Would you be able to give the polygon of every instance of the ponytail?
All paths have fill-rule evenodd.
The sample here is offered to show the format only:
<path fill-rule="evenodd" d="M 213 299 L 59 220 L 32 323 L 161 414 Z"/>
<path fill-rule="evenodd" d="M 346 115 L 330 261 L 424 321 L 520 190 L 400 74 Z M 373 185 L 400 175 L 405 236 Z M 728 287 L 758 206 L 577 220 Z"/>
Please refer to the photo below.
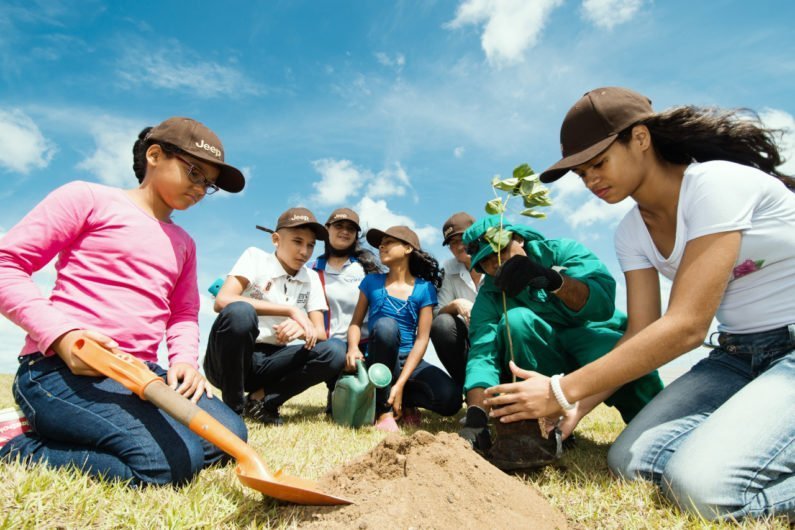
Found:
<path fill-rule="evenodd" d="M 747 109 L 725 109 L 690 106 L 679 106 L 656 114 L 637 123 L 649 129 L 656 152 L 666 161 L 677 164 L 688 164 L 693 161 L 702 162 L 714 160 L 725 160 L 756 168 L 782 181 L 790 190 L 795 191 L 795 178 L 780 172 L 777 168 L 784 162 L 776 141 L 784 131 L 764 127 L 757 113 Z M 631 126 L 619 135 L 619 142 L 628 143 L 631 133 Z"/>

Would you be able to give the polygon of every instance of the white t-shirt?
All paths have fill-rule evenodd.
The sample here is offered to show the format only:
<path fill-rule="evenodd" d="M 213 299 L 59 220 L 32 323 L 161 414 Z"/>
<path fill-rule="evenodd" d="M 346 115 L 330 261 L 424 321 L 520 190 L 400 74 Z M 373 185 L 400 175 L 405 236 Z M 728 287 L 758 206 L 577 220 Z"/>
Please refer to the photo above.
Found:
<path fill-rule="evenodd" d="M 465 265 L 459 262 L 455 258 L 451 258 L 444 262 L 443 267 L 445 273 L 442 285 L 438 293 L 438 304 L 437 308 L 442 308 L 454 300 L 461 298 L 474 302 L 478 289 Z"/>
<path fill-rule="evenodd" d="M 285 270 L 274 254 L 269 253 L 255 247 L 248 247 L 240 257 L 228 275 L 245 277 L 249 283 L 240 295 L 273 303 L 299 307 L 308 313 L 314 311 L 324 311 L 328 309 L 320 282 L 316 272 L 303 267 L 293 277 Z M 259 335 L 255 341 L 259 343 L 278 344 L 272 327 L 288 318 L 283 316 L 259 315 Z"/>
<path fill-rule="evenodd" d="M 636 206 L 624 217 L 617 230 L 615 242 L 618 259 L 623 271 L 654 268 L 668 278 L 673 280 L 688 241 L 705 235 L 738 230 L 742 233 L 741 247 L 732 275 L 717 312 L 720 330 L 733 333 L 752 333 L 776 328 L 795 322 L 795 297 L 791 294 L 795 283 L 795 193 L 790 191 L 777 179 L 757 169 L 726 161 L 713 161 L 692 164 L 686 169 L 680 191 L 675 244 L 670 256 L 666 259 L 657 250 Z"/>
<path fill-rule="evenodd" d="M 359 285 L 365 276 L 365 272 L 360 262 L 348 260 L 344 264 L 341 269 L 337 270 L 327 263 L 324 271 L 317 271 L 318 275 L 323 274 L 321 281 L 325 288 L 326 297 L 329 307 L 329 336 L 347 342 L 347 333 L 359 295 Z M 365 316 L 365 320 L 361 328 L 361 338 L 366 339 L 368 332 L 368 328 L 366 324 L 367 316 Z"/>

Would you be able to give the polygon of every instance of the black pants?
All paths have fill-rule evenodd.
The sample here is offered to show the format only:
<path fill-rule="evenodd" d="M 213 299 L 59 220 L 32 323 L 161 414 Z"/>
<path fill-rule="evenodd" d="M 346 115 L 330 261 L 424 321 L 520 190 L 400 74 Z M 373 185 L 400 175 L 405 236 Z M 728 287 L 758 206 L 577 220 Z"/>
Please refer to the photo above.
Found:
<path fill-rule="evenodd" d="M 457 385 L 464 387 L 466 366 L 469 348 L 468 329 L 464 321 L 456 316 L 440 312 L 433 320 L 430 333 L 430 338 L 438 357 L 445 368 Z"/>
<path fill-rule="evenodd" d="M 265 404 L 272 409 L 276 409 L 289 399 L 316 384 L 335 380 L 345 365 L 346 344 L 335 339 L 319 342 L 310 350 L 299 344 L 287 346 L 255 343 L 259 333 L 257 312 L 247 302 L 234 302 L 223 309 L 213 324 L 204 361 L 204 369 L 207 379 L 221 390 L 224 403 L 237 412 L 242 412 L 245 401 L 245 393 L 265 389 Z"/>
<path fill-rule="evenodd" d="M 425 361 L 421 361 L 409 378 L 403 392 L 403 407 L 421 407 L 445 416 L 451 416 L 460 410 L 462 402 L 462 387 L 440 369 Z M 371 327 L 365 363 L 370 366 L 374 363 L 381 363 L 389 367 L 392 373 L 392 383 L 400 376 L 406 357 L 399 353 L 400 339 L 400 331 L 396 321 L 388 317 L 381 317 Z M 380 414 L 392 408 L 387 402 L 392 384 L 376 391 L 376 413 Z"/>

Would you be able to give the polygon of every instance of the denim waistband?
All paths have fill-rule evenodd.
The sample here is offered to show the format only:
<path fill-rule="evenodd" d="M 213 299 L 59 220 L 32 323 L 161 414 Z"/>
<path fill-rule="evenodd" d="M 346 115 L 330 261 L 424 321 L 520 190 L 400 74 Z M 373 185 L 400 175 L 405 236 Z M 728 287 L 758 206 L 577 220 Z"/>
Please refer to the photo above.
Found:
<path fill-rule="evenodd" d="M 720 348 L 730 353 L 745 354 L 752 354 L 781 349 L 795 349 L 795 323 L 782 327 L 761 332 L 745 334 L 738 334 L 723 332 L 718 333 L 717 344 Z"/>

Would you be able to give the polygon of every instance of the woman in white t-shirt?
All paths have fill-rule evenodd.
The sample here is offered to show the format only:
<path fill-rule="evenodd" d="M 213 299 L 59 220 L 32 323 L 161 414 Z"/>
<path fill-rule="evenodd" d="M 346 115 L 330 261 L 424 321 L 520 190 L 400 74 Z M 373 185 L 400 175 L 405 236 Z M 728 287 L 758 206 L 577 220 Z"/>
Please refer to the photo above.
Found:
<path fill-rule="evenodd" d="M 359 216 L 354 210 L 347 208 L 338 208 L 331 213 L 325 225 L 328 231 L 324 246 L 324 252 L 309 267 L 318 273 L 329 308 L 324 317 L 327 337 L 337 339 L 347 344 L 347 333 L 359 295 L 359 285 L 367 274 L 381 272 L 377 259 L 372 252 L 363 248 L 359 242 L 361 231 Z M 336 379 L 328 382 L 328 392 L 326 413 L 331 415 L 331 395 Z M 363 330 L 361 343 L 367 343 L 366 326 Z"/>
<path fill-rule="evenodd" d="M 709 337 L 713 352 L 665 389 L 640 412 L 616 441 L 607 456 L 611 471 L 625 478 L 653 480 L 673 502 L 708 519 L 739 519 L 744 517 L 795 516 L 795 295 L 795 180 L 777 171 L 783 160 L 771 132 L 749 113 L 683 106 L 655 114 L 647 97 L 626 89 L 611 87 L 589 91 L 568 112 L 561 129 L 562 160 L 540 175 L 543 182 L 552 182 L 571 169 L 595 195 L 611 205 L 631 196 L 637 204 L 617 227 L 616 250 L 627 282 L 628 329 L 612 352 L 567 376 L 547 378 L 535 373 L 514 369 L 525 381 L 489 388 L 490 404 L 507 405 L 494 412 L 504 421 L 566 414 L 566 421 L 577 423 L 579 404 L 604 397 L 616 388 L 701 345 L 715 316 L 719 322 L 717 337 Z M 673 280 L 669 306 L 661 313 L 659 273 Z"/>

